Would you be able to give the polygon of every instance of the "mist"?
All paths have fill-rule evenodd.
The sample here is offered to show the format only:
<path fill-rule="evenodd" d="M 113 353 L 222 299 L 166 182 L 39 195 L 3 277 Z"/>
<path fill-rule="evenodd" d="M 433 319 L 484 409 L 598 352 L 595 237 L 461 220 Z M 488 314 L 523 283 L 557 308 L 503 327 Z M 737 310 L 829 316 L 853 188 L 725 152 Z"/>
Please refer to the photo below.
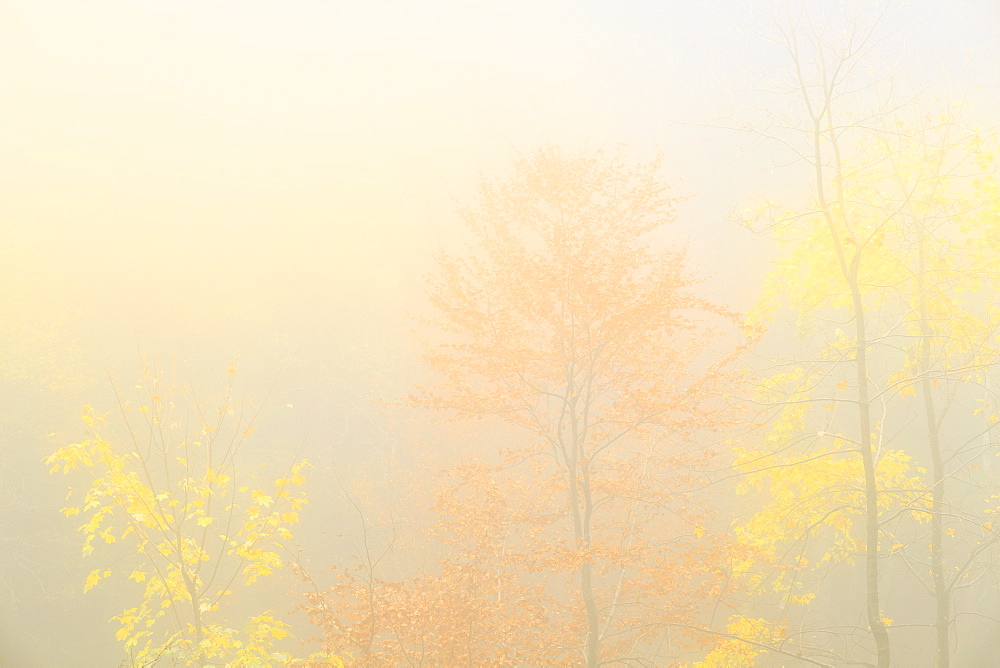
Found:
<path fill-rule="evenodd" d="M 725 2 L 427 2 L 6 3 L 0 10 L 0 542 L 0 664 L 7 666 L 299 665 L 989 666 L 997 649 L 997 384 L 996 288 L 1000 8 L 987 0 L 893 3 Z M 849 66 L 826 117 L 802 102 L 823 100 L 823 72 L 840 58 Z M 864 48 L 845 57 L 845 34 Z"/>

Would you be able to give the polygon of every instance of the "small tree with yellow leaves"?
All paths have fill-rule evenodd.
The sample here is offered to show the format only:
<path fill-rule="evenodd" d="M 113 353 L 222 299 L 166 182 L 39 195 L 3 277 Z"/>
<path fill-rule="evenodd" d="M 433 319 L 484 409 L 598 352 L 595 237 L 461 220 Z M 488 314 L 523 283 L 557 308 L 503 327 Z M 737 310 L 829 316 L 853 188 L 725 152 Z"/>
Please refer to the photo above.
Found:
<path fill-rule="evenodd" d="M 307 461 L 296 462 L 273 484 L 261 485 L 237 466 L 238 456 L 253 431 L 257 411 L 250 400 L 233 399 L 234 366 L 230 365 L 228 382 L 215 407 L 201 402 L 189 386 L 179 387 L 176 378 L 147 369 L 135 389 L 136 400 L 128 399 L 116 389 L 120 418 L 112 421 L 86 406 L 83 418 L 90 433 L 89 439 L 63 447 L 45 459 L 51 470 L 76 475 L 86 471 L 89 487 L 63 514 L 82 518 L 83 556 L 88 558 L 98 546 L 121 542 L 133 557 L 124 574 L 142 590 L 140 602 L 113 619 L 121 624 L 116 636 L 136 665 L 148 665 L 162 657 L 188 665 L 223 664 L 235 666 L 275 665 L 291 658 L 274 650 L 274 642 L 290 635 L 286 624 L 263 612 L 233 627 L 223 605 L 235 588 L 252 583 L 282 567 L 281 546 L 292 537 L 289 527 L 298 521 L 298 511 L 307 500 L 301 490 Z M 113 575 L 111 567 L 94 568 L 86 578 L 84 592 Z"/>

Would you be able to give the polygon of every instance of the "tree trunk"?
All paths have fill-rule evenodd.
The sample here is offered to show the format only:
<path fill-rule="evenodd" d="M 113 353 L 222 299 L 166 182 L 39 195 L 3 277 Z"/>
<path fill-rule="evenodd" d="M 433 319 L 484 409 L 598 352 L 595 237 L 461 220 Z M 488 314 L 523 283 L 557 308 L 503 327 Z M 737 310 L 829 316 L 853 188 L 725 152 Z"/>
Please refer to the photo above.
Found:
<path fill-rule="evenodd" d="M 890 647 L 887 629 L 881 614 L 879 587 L 879 516 L 875 453 L 872 449 L 870 403 L 868 380 L 866 314 L 860 287 L 859 275 L 862 249 L 858 245 L 849 265 L 841 237 L 825 193 L 821 143 L 824 136 L 821 116 L 813 116 L 814 127 L 812 131 L 817 200 L 826 220 L 841 272 L 850 290 L 855 323 L 856 345 L 855 368 L 859 422 L 859 440 L 864 473 L 866 609 L 869 626 L 876 646 L 877 668 L 890 668 Z M 827 122 L 831 130 L 830 140 L 836 159 L 835 179 L 839 186 L 842 174 L 838 147 L 828 98 L 827 103 Z M 843 194 L 838 186 L 839 211 L 843 217 L 846 209 Z"/>
<path fill-rule="evenodd" d="M 928 441 L 932 463 L 932 493 L 930 562 L 936 608 L 935 623 L 936 639 L 935 668 L 948 668 L 950 661 L 949 633 L 950 629 L 950 592 L 946 583 L 943 549 L 943 519 L 945 492 L 944 487 L 945 475 L 939 428 L 933 395 L 933 384 L 930 378 L 932 333 L 926 308 L 925 281 L 925 242 L 923 229 L 919 229 L 918 245 L 918 309 L 921 338 L 920 357 L 921 390 L 926 418 Z"/>
<path fill-rule="evenodd" d="M 856 326 L 857 348 L 855 360 L 857 373 L 860 439 L 865 481 L 865 546 L 866 604 L 868 621 L 876 646 L 878 668 L 890 668 L 890 647 L 887 629 L 881 614 L 879 587 L 879 519 L 875 453 L 872 449 L 870 403 L 868 388 L 867 341 L 865 330 L 865 314 L 857 279 L 857 270 L 855 266 L 849 279 L 854 305 Z"/>

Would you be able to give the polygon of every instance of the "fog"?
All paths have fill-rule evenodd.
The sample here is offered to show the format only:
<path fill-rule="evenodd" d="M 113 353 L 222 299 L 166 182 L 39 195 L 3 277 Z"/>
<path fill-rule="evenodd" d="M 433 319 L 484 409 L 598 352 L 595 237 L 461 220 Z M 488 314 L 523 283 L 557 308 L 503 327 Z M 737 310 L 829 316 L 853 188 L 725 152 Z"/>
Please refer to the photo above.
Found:
<path fill-rule="evenodd" d="M 931 231 L 887 223 L 880 261 L 855 287 L 870 311 L 871 367 L 857 376 L 848 285 L 822 282 L 840 269 L 821 253 L 863 245 L 853 230 L 817 242 L 810 228 L 783 233 L 740 223 L 765 200 L 784 222 L 800 211 L 846 211 L 817 204 L 807 131 L 785 136 L 776 123 L 801 112 L 778 26 L 799 15 L 778 1 L 426 2 L 9 2 L 0 7 L 0 663 L 11 667 L 171 665 L 631 665 L 733 666 L 890 665 L 875 627 L 884 618 L 896 666 L 993 666 L 1000 613 L 992 516 L 997 494 L 995 288 L 995 130 L 1000 113 L 1000 6 L 988 0 L 915 1 L 857 15 L 881 18 L 843 96 L 845 165 L 826 184 L 856 181 L 856 221 L 879 208 L 933 223 Z M 565 233 L 594 298 L 581 307 L 603 324 L 648 322 L 629 349 L 614 353 L 590 407 L 629 429 L 587 454 L 558 454 L 564 422 L 551 398 L 580 396 L 545 355 L 561 315 L 537 290 L 572 270 L 547 265 L 533 253 L 565 239 L 531 227 L 541 182 L 582 211 Z M 220 544 L 198 544 L 233 584 L 190 620 L 191 587 L 157 595 L 134 574 L 167 554 L 142 557 L 139 534 L 183 543 L 174 510 L 149 526 L 134 504 L 196 487 L 170 477 L 204 480 L 204 499 L 226 492 L 212 514 L 175 496 L 196 527 L 234 526 Z M 926 157 L 937 135 L 919 122 L 962 103 L 940 179 L 877 173 L 921 136 Z M 101 434 L 144 479 L 145 497 L 109 473 L 44 459 Z M 238 512 L 268 512 L 247 544 L 281 543 L 266 575 L 249 584 L 242 568 L 270 557 L 234 552 Z M 796 478 L 769 478 L 757 464 L 791 471 L 848 443 L 875 459 Z M 606 197 L 668 222 L 619 252 L 634 227 L 604 228 Z M 643 164 L 676 202 L 621 195 L 643 178 Z M 248 623 L 266 613 L 281 629 L 258 647 Z M 882 282 L 915 286 L 911 303 L 871 292 Z M 202 460 L 171 448 L 200 439 L 222 449 Z M 866 559 L 873 554 L 882 607 L 872 612 Z M 850 3 L 806 2 L 816 21 Z M 635 293 L 661 271 L 676 289 Z M 873 139 L 898 100 L 902 125 Z M 602 460 L 593 509 L 586 464 Z M 302 485 L 273 484 L 304 460 Z M 114 617 L 146 604 L 128 633 Z M 87 533 L 93 509 L 107 504 L 109 520 Z M 900 279 L 890 267 L 916 261 L 920 240 L 920 268 Z M 806 397 L 818 402 L 815 415 L 788 412 Z M 580 200 L 572 174 L 595 176 Z M 858 510 L 843 522 L 825 519 L 840 506 Z M 677 276 L 667 270 L 677 249 L 687 253 Z M 802 518 L 777 503 L 802 498 Z M 908 349 L 947 338 L 964 346 Z M 486 323 L 507 333 L 487 345 Z M 449 279 L 449 257 L 467 272 Z M 836 164 L 824 143 L 817 163 Z M 139 455 L 163 450 L 163 466 Z M 861 490 L 872 483 L 879 512 Z M 87 490 L 107 492 L 88 508 Z M 941 593 L 948 572 L 963 578 Z M 224 471 L 238 482 L 210 482 Z M 99 532 L 114 523 L 114 543 Z"/>

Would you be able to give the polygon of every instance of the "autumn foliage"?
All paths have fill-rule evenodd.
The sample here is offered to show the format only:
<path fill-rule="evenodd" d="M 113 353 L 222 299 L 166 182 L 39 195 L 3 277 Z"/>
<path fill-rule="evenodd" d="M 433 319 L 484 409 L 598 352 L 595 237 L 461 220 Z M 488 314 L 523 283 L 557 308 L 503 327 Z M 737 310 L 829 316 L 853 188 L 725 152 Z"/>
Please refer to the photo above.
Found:
<path fill-rule="evenodd" d="M 115 575 L 133 583 L 138 602 L 114 618 L 119 627 L 116 636 L 135 665 L 150 665 L 161 660 L 192 666 L 218 661 L 237 667 L 283 662 L 291 657 L 275 650 L 274 643 L 289 636 L 288 624 L 264 611 L 243 621 L 231 619 L 225 605 L 236 589 L 250 585 L 284 567 L 283 546 L 293 537 L 289 527 L 298 523 L 298 513 L 307 500 L 300 490 L 306 461 L 290 464 L 284 476 L 264 486 L 238 465 L 244 444 L 253 434 L 256 410 L 250 400 L 235 400 L 232 385 L 236 367 L 230 366 L 230 381 L 215 406 L 198 402 L 195 393 L 177 375 L 177 368 L 169 375 L 147 367 L 132 400 L 119 393 L 118 423 L 88 407 L 83 417 L 90 438 L 61 448 L 46 459 L 52 471 L 79 476 L 90 485 L 81 497 L 71 492 L 68 498 L 76 503 L 62 509 L 65 516 L 82 518 L 83 558 L 102 559 L 86 578 L 84 592 Z"/>
<path fill-rule="evenodd" d="M 812 116 L 814 191 L 801 210 L 766 198 L 742 216 L 751 226 L 774 237 L 778 254 L 755 307 L 742 317 L 699 296 L 699 282 L 668 231 L 680 200 L 662 177 L 662 159 L 633 163 L 609 149 L 573 154 L 548 146 L 517 160 L 507 179 L 483 181 L 476 201 L 460 211 L 466 230 L 460 242 L 438 254 L 421 331 L 428 382 L 388 408 L 407 412 L 409 423 L 462 425 L 455 436 L 430 441 L 440 465 L 407 470 L 396 496 L 427 520 L 397 522 L 392 508 L 365 506 L 333 475 L 360 519 L 362 551 L 316 570 L 290 543 L 304 505 L 306 461 L 287 461 L 278 479 L 264 484 L 239 459 L 254 432 L 255 405 L 233 396 L 232 378 L 215 405 L 201 401 L 175 377 L 147 369 L 129 397 L 117 390 L 118 412 L 84 411 L 88 437 L 45 458 L 52 472 L 87 476 L 62 513 L 80 523 L 83 558 L 96 560 L 82 589 L 122 575 L 135 597 L 115 619 L 118 638 L 133 664 L 338 666 L 689 665 L 705 668 L 758 665 L 890 665 L 907 628 L 934 628 L 935 668 L 950 666 L 963 591 L 995 577 L 1000 535 L 993 524 L 999 498 L 986 461 L 1000 410 L 993 375 L 1000 355 L 995 294 L 999 205 L 996 145 L 948 113 L 858 126 L 851 144 L 826 113 Z M 314 627 L 319 648 L 297 660 L 288 645 L 293 625 L 266 609 L 236 616 L 226 604 L 291 562 L 300 583 L 298 612 Z M 886 581 L 907 579 L 922 585 L 933 615 L 887 591 Z M 377 545 L 367 511 L 389 516 L 393 538 Z M 796 340 L 768 350 L 781 318 L 790 315 Z M 832 106 L 839 88 L 828 80 L 825 88 L 800 84 L 808 107 L 819 90 Z"/>
<path fill-rule="evenodd" d="M 683 253 L 666 245 L 662 228 L 673 219 L 677 199 L 659 176 L 660 160 L 630 166 L 614 151 L 575 156 L 547 147 L 518 161 L 508 181 L 483 183 L 477 205 L 463 211 L 469 242 L 463 252 L 441 253 L 429 294 L 436 311 L 426 360 L 441 382 L 424 388 L 413 402 L 448 417 L 510 427 L 511 440 L 494 452 L 482 447 L 448 472 L 436 495 L 437 522 L 429 531 L 447 550 L 436 572 L 397 582 L 370 581 L 343 570 L 331 591 L 313 595 L 311 613 L 323 625 L 330 647 L 347 648 L 360 662 L 391 664 L 418 655 L 433 665 L 588 664 L 619 660 L 670 638 L 672 626 L 692 626 L 712 596 L 718 594 L 727 545 L 705 532 L 706 509 L 690 490 L 699 486 L 698 468 L 713 458 L 705 443 L 734 416 L 712 393 L 723 385 L 730 355 L 711 350 L 730 321 L 729 313 L 697 296 L 696 283 L 685 266 Z"/>
<path fill-rule="evenodd" d="M 117 637 L 133 664 L 338 666 L 693 665 L 702 668 L 754 665 L 771 660 L 824 667 L 869 656 L 887 667 L 909 611 L 883 592 L 893 564 L 930 571 L 922 581 L 933 604 L 937 668 L 948 666 L 961 592 L 993 575 L 999 534 L 992 525 L 998 496 L 978 467 L 1000 413 L 990 382 L 997 357 L 995 309 L 983 295 L 996 284 L 985 269 L 995 258 L 997 182 L 972 170 L 960 180 L 957 165 L 995 165 L 993 145 L 967 132 L 959 145 L 949 139 L 955 118 L 924 119 L 920 137 L 870 142 L 848 162 L 852 177 L 833 171 L 841 197 L 800 215 L 769 200 L 747 214 L 776 236 L 780 250 L 757 306 L 742 318 L 698 296 L 700 286 L 668 233 L 678 201 L 660 175 L 661 160 L 631 164 L 613 150 L 570 155 L 550 146 L 518 160 L 507 179 L 483 182 L 477 201 L 463 210 L 465 243 L 441 252 L 427 286 L 431 310 L 421 329 L 429 381 L 393 406 L 434 434 L 432 423 L 454 430 L 432 443 L 437 465 L 399 472 L 397 496 L 428 520 L 396 520 L 395 509 L 362 503 L 333 475 L 361 522 L 362 551 L 319 567 L 291 541 L 305 503 L 306 461 L 289 461 L 273 483 L 263 483 L 240 463 L 257 415 L 253 401 L 233 398 L 232 379 L 214 404 L 202 401 L 179 379 L 148 369 L 131 393 L 118 392 L 118 412 L 85 411 L 88 438 L 61 448 L 45 460 L 53 472 L 87 476 L 62 513 L 80 523 L 84 558 L 97 560 L 82 586 L 86 592 L 119 575 L 134 589 L 134 601 L 115 617 Z M 291 563 L 299 582 L 299 620 L 312 623 L 318 645 L 294 659 L 293 624 L 265 608 L 237 616 L 226 604 Z M 771 358 L 748 355 L 757 336 L 790 311 L 801 339 Z M 984 423 L 970 439 L 947 431 L 955 418 Z M 390 518 L 391 540 L 378 539 L 368 512 Z M 839 607 L 870 622 L 841 624 Z"/>

